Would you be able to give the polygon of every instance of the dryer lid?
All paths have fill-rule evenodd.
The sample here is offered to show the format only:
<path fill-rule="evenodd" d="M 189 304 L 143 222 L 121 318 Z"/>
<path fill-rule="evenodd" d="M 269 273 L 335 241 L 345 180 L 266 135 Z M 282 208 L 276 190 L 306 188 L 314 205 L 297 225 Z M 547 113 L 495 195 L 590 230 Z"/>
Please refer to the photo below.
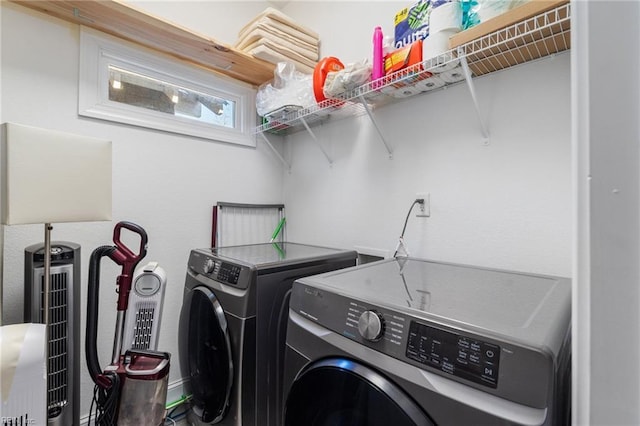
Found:
<path fill-rule="evenodd" d="M 399 258 L 370 263 L 358 267 L 299 280 L 305 284 L 413 315 L 452 321 L 458 323 L 492 331 L 508 336 L 536 343 L 545 340 L 551 326 L 563 329 L 562 325 L 568 326 L 570 319 L 571 287 L 569 279 L 540 275 L 528 274 L 453 264 L 442 263 L 410 258 Z"/>
<path fill-rule="evenodd" d="M 325 247 L 285 242 L 279 243 L 275 242 L 273 243 L 255 244 L 213 248 L 209 249 L 210 253 L 218 258 L 225 259 L 231 262 L 255 267 L 259 269 L 290 264 L 301 264 L 331 258 L 341 257 L 346 257 L 356 258 L 356 252 L 352 251 Z"/>

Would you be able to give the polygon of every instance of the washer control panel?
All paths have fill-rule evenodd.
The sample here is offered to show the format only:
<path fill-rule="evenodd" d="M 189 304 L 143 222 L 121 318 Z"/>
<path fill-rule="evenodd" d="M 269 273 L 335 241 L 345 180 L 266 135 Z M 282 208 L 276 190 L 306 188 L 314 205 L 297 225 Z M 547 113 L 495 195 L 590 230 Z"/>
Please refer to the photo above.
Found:
<path fill-rule="evenodd" d="M 237 284 L 241 269 L 239 266 L 230 264 L 224 262 L 220 262 L 220 265 L 217 271 L 217 280 L 223 282 L 234 285 Z"/>
<path fill-rule="evenodd" d="M 431 326 L 411 321 L 409 328 L 409 334 L 406 349 L 407 358 L 432 367 L 453 375 L 493 388 L 497 388 L 500 352 L 499 346 L 481 341 Z"/>
<path fill-rule="evenodd" d="M 501 346 L 495 342 L 491 342 L 471 333 L 465 333 L 435 322 L 423 321 L 407 314 L 363 301 L 338 295 L 303 285 L 294 285 L 291 306 L 297 313 L 352 340 L 392 357 L 445 376 L 453 376 L 461 380 L 472 382 L 484 388 L 497 389 L 500 369 Z"/>
<path fill-rule="evenodd" d="M 195 273 L 203 275 L 210 279 L 215 280 L 224 284 L 231 285 L 243 288 L 246 287 L 246 282 L 249 272 L 246 268 L 236 264 L 228 263 L 214 257 L 208 256 L 194 250 L 191 254 L 189 262 L 189 266 Z"/>
<path fill-rule="evenodd" d="M 203 265 L 203 272 L 210 278 L 226 284 L 237 285 L 241 270 L 239 266 L 208 258 L 205 261 Z"/>

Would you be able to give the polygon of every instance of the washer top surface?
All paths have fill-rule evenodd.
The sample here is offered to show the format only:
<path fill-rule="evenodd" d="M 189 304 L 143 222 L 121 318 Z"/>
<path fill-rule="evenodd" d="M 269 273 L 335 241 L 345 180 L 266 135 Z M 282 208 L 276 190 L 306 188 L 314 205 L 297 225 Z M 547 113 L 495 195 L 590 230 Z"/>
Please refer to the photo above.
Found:
<path fill-rule="evenodd" d="M 539 344 L 544 340 L 550 324 L 568 323 L 570 316 L 571 287 L 568 279 L 549 276 L 519 273 L 452 264 L 434 262 L 410 258 L 401 258 L 380 261 L 300 280 L 302 283 L 419 317 L 449 320 Z"/>
<path fill-rule="evenodd" d="M 282 266 L 323 259 L 328 257 L 341 256 L 351 253 L 355 256 L 355 252 L 351 251 L 296 243 L 284 242 L 282 243 L 272 243 L 256 244 L 224 247 L 205 249 L 211 254 L 216 257 L 232 262 L 254 267 L 258 269 L 269 268 L 276 266 Z"/>

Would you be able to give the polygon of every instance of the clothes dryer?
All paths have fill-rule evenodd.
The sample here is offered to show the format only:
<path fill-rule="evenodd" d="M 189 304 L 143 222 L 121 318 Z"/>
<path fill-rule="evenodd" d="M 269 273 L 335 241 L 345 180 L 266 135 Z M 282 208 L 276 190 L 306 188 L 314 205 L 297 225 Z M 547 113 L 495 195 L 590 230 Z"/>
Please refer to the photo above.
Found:
<path fill-rule="evenodd" d="M 571 288 L 569 279 L 402 258 L 381 261 L 298 280 L 293 284 L 286 349 L 284 426 L 313 426 L 338 425 L 361 426 L 492 425 L 569 425 Z"/>
<path fill-rule="evenodd" d="M 192 396 L 188 421 L 194 425 L 209 424 L 255 426 L 275 425 L 280 415 L 282 388 L 282 380 L 289 296 L 292 283 L 299 278 L 355 265 L 357 252 L 293 243 L 260 244 L 192 250 L 189 258 L 180 320 L 179 339 L 180 363 L 186 389 Z"/>

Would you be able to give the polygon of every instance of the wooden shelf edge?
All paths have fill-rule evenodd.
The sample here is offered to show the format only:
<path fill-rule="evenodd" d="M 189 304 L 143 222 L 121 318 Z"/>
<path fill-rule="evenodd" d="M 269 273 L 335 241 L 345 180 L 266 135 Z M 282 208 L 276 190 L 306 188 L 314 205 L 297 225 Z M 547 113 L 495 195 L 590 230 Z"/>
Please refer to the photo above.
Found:
<path fill-rule="evenodd" d="M 155 16 L 146 13 L 117 0 L 9 0 L 9 1 L 79 25 L 83 25 L 170 55 L 240 81 L 257 86 L 272 79 L 275 65 L 253 57 L 232 47 Z"/>

